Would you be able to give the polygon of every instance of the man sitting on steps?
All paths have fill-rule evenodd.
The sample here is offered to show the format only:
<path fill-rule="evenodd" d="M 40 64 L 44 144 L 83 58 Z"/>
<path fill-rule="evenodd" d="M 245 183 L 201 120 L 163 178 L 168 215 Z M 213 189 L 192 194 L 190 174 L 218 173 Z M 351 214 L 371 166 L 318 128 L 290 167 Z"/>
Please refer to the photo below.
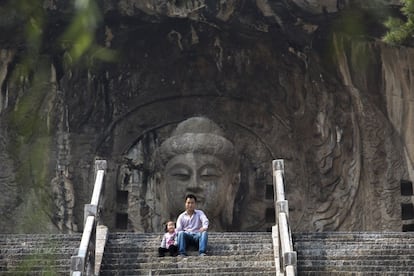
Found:
<path fill-rule="evenodd" d="M 177 221 L 177 225 L 179 254 L 181 256 L 187 256 L 186 252 L 187 246 L 192 244 L 198 247 L 200 257 L 201 256 L 205 256 L 207 247 L 208 237 L 207 231 L 209 223 L 209 221 L 207 217 L 203 211 L 195 209 L 197 200 L 196 196 L 192 194 L 188 194 L 185 198 L 185 211 L 179 215 Z"/>

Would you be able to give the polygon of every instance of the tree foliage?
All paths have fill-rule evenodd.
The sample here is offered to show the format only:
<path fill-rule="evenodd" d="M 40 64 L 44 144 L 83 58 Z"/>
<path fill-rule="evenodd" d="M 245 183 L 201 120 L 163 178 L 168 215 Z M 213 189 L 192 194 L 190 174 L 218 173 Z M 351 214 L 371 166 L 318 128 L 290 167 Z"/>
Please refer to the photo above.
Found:
<path fill-rule="evenodd" d="M 96 40 L 96 31 L 102 22 L 102 13 L 95 0 L 75 0 L 75 11 L 74 16 L 68 27 L 62 35 L 60 41 L 62 46 L 67 52 L 70 58 L 70 62 L 77 63 L 84 57 L 86 57 L 86 61 L 90 66 L 94 59 L 106 61 L 114 61 L 116 57 L 115 52 L 98 44 Z"/>
<path fill-rule="evenodd" d="M 54 114 L 58 78 L 78 68 L 89 69 L 98 67 L 102 62 L 113 61 L 115 56 L 113 50 L 105 46 L 100 33 L 103 29 L 103 9 L 98 5 L 101 1 L 93 0 L 55 1 L 33 0 L 6 0 L 6 5 L 0 5 L 0 38 L 2 49 L 9 49 L 13 54 L 13 58 L 8 66 L 4 83 L 0 83 L 7 92 L 8 111 L 0 114 L 1 118 L 7 118 L 9 136 L 12 138 L 7 150 L 14 158 L 18 168 L 15 173 L 15 180 L 18 186 L 18 196 L 17 201 L 21 202 L 17 212 L 21 212 L 14 228 L 19 232 L 24 233 L 44 232 L 50 230 L 50 219 L 53 215 L 53 203 L 50 191 L 50 168 L 53 155 L 52 149 L 55 142 L 51 133 L 54 129 L 51 125 L 59 114 Z M 59 2 L 63 7 L 50 7 L 46 4 L 53 5 Z"/>
<path fill-rule="evenodd" d="M 52 11 L 45 8 L 43 0 L 9 0 L 7 6 L 3 10 L 11 14 L 16 14 L 15 20 L 23 25 L 22 36 L 24 41 L 19 42 L 21 46 L 17 55 L 19 56 L 18 62 L 15 66 L 14 75 L 15 79 L 30 77 L 39 73 L 39 59 L 49 58 L 51 60 L 55 58 L 62 58 L 66 65 L 73 66 L 82 64 L 88 67 L 94 65 L 95 61 L 116 61 L 116 53 L 112 50 L 104 46 L 97 38 L 97 33 L 102 30 L 103 18 L 103 13 L 96 0 L 75 0 L 70 2 L 66 11 L 59 15 Z M 57 20 L 60 20 L 60 25 L 57 29 L 55 25 Z M 15 31 L 19 34 L 20 28 Z M 50 31 L 55 29 L 59 31 Z"/>
<path fill-rule="evenodd" d="M 393 45 L 405 44 L 412 40 L 414 36 L 414 0 L 401 0 L 403 6 L 400 10 L 405 18 L 405 21 L 399 18 L 389 17 L 385 24 L 385 25 L 389 30 L 383 38 L 383 41 Z"/>

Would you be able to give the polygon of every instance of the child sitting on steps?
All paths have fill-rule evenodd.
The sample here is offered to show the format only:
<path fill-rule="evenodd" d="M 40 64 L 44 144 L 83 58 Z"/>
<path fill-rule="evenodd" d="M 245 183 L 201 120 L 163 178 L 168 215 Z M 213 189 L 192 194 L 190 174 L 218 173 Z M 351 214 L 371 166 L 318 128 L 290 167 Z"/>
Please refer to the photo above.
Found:
<path fill-rule="evenodd" d="M 165 225 L 165 232 L 166 232 L 163 236 L 160 247 L 158 249 L 159 257 L 164 257 L 166 252 L 169 252 L 170 256 L 177 256 L 178 249 L 177 244 L 177 234 L 175 230 L 175 222 L 171 221 L 168 221 Z"/>

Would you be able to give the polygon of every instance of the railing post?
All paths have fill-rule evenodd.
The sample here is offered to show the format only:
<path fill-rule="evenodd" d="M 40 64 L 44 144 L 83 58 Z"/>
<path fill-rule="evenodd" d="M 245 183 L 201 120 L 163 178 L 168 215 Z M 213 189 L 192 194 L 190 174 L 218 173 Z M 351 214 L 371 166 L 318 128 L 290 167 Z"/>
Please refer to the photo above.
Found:
<path fill-rule="evenodd" d="M 274 189 L 274 198 L 276 221 L 276 227 L 272 228 L 272 231 L 278 231 L 272 236 L 277 237 L 277 241 L 274 241 L 275 246 L 278 246 L 278 250 L 275 250 L 275 253 L 278 252 L 278 257 L 274 260 L 278 259 L 278 262 L 276 266 L 277 272 L 276 270 L 277 275 L 296 275 L 297 255 L 295 251 L 293 251 L 293 247 L 289 223 L 289 211 L 288 202 L 285 198 L 284 179 L 284 159 L 277 159 L 272 162 L 273 185 Z"/>
<path fill-rule="evenodd" d="M 287 217 L 289 212 L 288 209 L 288 202 L 287 200 L 283 200 L 281 201 L 277 201 L 276 204 L 276 211 L 277 213 L 281 213 L 282 212 L 287 214 Z"/>
<path fill-rule="evenodd" d="M 72 276 L 82 275 L 81 272 L 82 270 L 83 272 L 84 263 L 84 259 L 80 256 L 71 256 L 71 266 Z"/>
<path fill-rule="evenodd" d="M 77 255 L 71 257 L 71 276 L 95 275 L 95 258 L 96 238 L 97 240 L 96 232 L 100 209 L 100 199 L 102 195 L 104 176 L 107 166 L 106 160 L 95 160 L 95 180 L 92 197 L 90 204 L 85 204 L 84 209 L 84 229 Z"/>
<path fill-rule="evenodd" d="M 95 163 L 95 175 L 96 175 L 94 188 L 92 197 L 91 202 L 91 204 L 96 205 L 98 205 L 102 190 L 103 184 L 103 179 L 107 168 L 107 164 L 106 160 L 96 160 Z"/>
<path fill-rule="evenodd" d="M 277 202 L 286 200 L 285 199 L 283 182 L 284 168 L 284 160 L 282 159 L 275 159 L 277 160 L 273 160 L 272 165 L 273 185 L 274 190 L 274 194 L 275 210 L 276 218 L 275 216 L 276 223 L 278 222 L 278 218 L 277 214 L 278 210 Z"/>
<path fill-rule="evenodd" d="M 102 170 L 106 171 L 107 167 L 107 161 L 105 160 L 101 160 L 97 159 L 99 160 L 95 160 L 95 174 L 96 172 L 96 171 L 101 170 Z"/>

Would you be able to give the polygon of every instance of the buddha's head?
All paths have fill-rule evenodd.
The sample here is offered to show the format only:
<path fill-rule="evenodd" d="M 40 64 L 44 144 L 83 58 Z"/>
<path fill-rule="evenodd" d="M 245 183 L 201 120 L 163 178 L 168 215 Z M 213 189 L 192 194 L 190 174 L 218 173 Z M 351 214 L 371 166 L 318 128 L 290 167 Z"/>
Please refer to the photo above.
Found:
<path fill-rule="evenodd" d="M 184 209 L 183 198 L 190 193 L 197 196 L 197 208 L 202 209 L 213 223 L 212 229 L 227 228 L 232 224 L 234 203 L 239 184 L 239 175 L 234 146 L 224 135 L 222 129 L 215 123 L 209 119 L 202 117 L 193 117 L 180 123 L 169 138 L 162 143 L 158 151 L 158 162 L 160 170 L 159 186 L 160 197 L 163 202 L 165 216 L 176 216 Z"/>

